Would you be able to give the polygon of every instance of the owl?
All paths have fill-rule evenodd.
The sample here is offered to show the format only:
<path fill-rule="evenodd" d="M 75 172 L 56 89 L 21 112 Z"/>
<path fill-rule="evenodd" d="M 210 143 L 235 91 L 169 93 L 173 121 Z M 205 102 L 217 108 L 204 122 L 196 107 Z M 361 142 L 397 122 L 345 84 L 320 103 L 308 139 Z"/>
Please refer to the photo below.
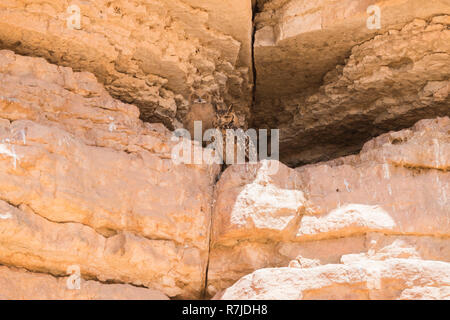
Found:
<path fill-rule="evenodd" d="M 202 121 L 202 137 L 206 130 L 213 128 L 216 117 L 215 109 L 211 101 L 211 95 L 207 93 L 193 93 L 189 98 L 189 110 L 183 122 L 183 126 L 190 132 L 192 138 L 194 138 L 194 121 Z"/>
<path fill-rule="evenodd" d="M 220 103 L 215 104 L 216 108 L 216 116 L 214 124 L 214 127 L 220 130 L 223 139 L 223 143 L 224 161 L 226 161 L 227 129 L 235 130 L 240 128 L 240 122 L 238 117 L 234 110 L 233 105 L 228 106 L 224 103 L 218 102 Z M 254 143 L 251 139 L 238 136 L 234 145 L 234 154 L 233 159 L 228 159 L 234 163 L 237 161 L 237 154 L 239 146 L 244 148 L 245 160 L 249 160 L 250 147 L 254 147 Z"/>

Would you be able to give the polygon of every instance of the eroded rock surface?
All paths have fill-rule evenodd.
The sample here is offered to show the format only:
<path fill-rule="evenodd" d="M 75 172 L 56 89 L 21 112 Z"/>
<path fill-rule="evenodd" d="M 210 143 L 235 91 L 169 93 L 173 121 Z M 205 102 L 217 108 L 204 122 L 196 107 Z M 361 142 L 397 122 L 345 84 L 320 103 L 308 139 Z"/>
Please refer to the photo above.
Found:
<path fill-rule="evenodd" d="M 262 269 L 244 277 L 231 287 L 225 290 L 218 298 L 229 300 L 250 299 L 299 300 L 316 300 L 327 299 L 336 300 L 347 299 L 351 300 L 408 299 L 449 299 L 450 290 L 450 263 L 436 261 L 415 259 L 391 258 L 380 260 L 363 257 L 351 258 L 343 255 L 343 264 L 331 264 L 310 268 L 282 268 Z"/>
<path fill-rule="evenodd" d="M 420 119 L 449 115 L 450 34 L 449 25 L 450 4 L 449 0 L 423 2 L 419 0 L 378 2 L 374 1 L 306 1 L 300 0 L 284 1 L 261 1 L 256 19 L 255 51 L 256 85 L 256 102 L 253 108 L 253 127 L 281 128 L 280 154 L 282 161 L 291 165 L 298 165 L 326 160 L 358 152 L 364 143 L 371 138 L 386 132 L 410 127 Z M 381 29 L 368 29 L 367 23 L 369 16 L 366 12 L 369 6 L 375 4 L 380 8 Z"/>
<path fill-rule="evenodd" d="M 450 118 L 446 117 L 433 120 L 422 120 L 410 129 L 384 134 L 366 143 L 360 155 L 341 158 L 328 162 L 291 169 L 281 164 L 278 172 L 272 176 L 266 173 L 267 161 L 256 165 L 232 166 L 225 171 L 216 187 L 216 199 L 213 217 L 213 234 L 208 279 L 209 293 L 214 294 L 219 290 L 229 286 L 242 276 L 256 269 L 279 266 L 285 266 L 298 257 L 318 260 L 322 263 L 338 263 L 342 255 L 369 251 L 369 247 L 379 248 L 398 241 L 415 249 L 423 259 L 450 261 L 450 213 L 449 209 L 450 179 Z M 308 266 L 315 261 L 303 261 Z M 302 258 L 297 263 L 302 264 Z"/>
<path fill-rule="evenodd" d="M 0 4 L 0 299 L 166 299 L 170 298 L 275 299 L 450 299 L 450 81 L 450 0 L 395 0 L 391 1 L 353 0 L 202 0 L 64 1 L 4 0 Z M 194 120 L 203 120 L 203 129 L 274 128 L 281 129 L 280 162 L 263 160 L 256 164 L 225 166 L 207 163 L 178 164 L 171 157 L 180 140 L 169 130 L 184 127 L 192 133 Z M 381 9 L 380 28 L 368 28 L 368 8 L 375 4 Z M 80 269 L 81 290 L 73 290 L 66 284 L 74 267 Z M 198 142 L 183 140 L 193 155 L 212 156 Z M 270 174 L 272 166 L 280 166 L 276 173 Z"/>
<path fill-rule="evenodd" d="M 81 281 L 79 288 L 66 284 L 71 280 L 67 277 L 53 277 L 47 274 L 32 273 L 21 269 L 0 266 L 0 300 L 85 300 L 166 300 L 169 298 L 162 293 L 155 290 L 137 287 L 124 284 L 105 284 L 95 281 Z M 67 289 L 69 287 L 74 289 Z"/>
<path fill-rule="evenodd" d="M 251 0 L 224 1 L 220 0 L 208 1 L 189 0 L 185 1 L 148 0 L 144 1 L 70 1 L 62 0 L 47 2 L 38 2 L 30 0 L 10 0 L 0 3 L 0 49 L 11 49 L 20 54 L 44 57 L 50 62 L 78 70 L 92 72 L 113 96 L 127 103 L 133 103 L 140 108 L 143 119 L 163 123 L 171 129 L 181 126 L 184 116 L 189 112 L 192 94 L 196 92 L 208 92 L 219 101 L 225 100 L 227 104 L 233 104 L 242 117 L 243 125 L 248 114 L 251 100 L 252 64 L 251 60 L 252 18 Z M 79 24 L 75 17 L 79 13 Z"/>
<path fill-rule="evenodd" d="M 426 20 L 437 15 L 450 14 L 450 4 L 448 0 L 430 0 L 425 4 L 420 0 L 398 0 L 381 2 L 373 0 L 317 0 L 313 1 L 303 0 L 258 0 L 255 21 L 255 64 L 258 77 L 257 82 L 257 96 L 270 98 L 286 96 L 320 87 L 324 76 L 337 65 L 343 64 L 352 48 L 390 30 L 399 30 L 415 19 L 422 19 Z M 371 14 L 367 12 L 370 5 L 377 5 L 380 9 L 380 29 L 374 28 L 369 30 L 367 21 Z"/>
<path fill-rule="evenodd" d="M 83 276 L 88 278 L 141 285 L 159 290 L 170 296 L 199 297 L 203 288 L 208 251 L 210 214 L 214 181 L 220 166 L 174 164 L 170 152 L 175 143 L 171 139 L 171 133 L 162 126 L 145 124 L 138 119 L 139 113 L 137 108 L 112 99 L 90 73 L 75 73 L 70 69 L 49 64 L 44 59 L 19 56 L 9 51 L 0 51 L 0 204 L 3 218 L 0 222 L 0 263 L 64 276 L 69 265 L 79 265 Z"/>

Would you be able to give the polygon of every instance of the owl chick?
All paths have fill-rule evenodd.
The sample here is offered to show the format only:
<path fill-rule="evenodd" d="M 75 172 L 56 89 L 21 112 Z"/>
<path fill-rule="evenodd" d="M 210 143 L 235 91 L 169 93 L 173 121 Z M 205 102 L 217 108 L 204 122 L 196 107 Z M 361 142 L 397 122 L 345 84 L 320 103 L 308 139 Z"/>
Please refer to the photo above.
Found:
<path fill-rule="evenodd" d="M 215 115 L 215 109 L 211 101 L 211 96 L 207 93 L 192 93 L 189 99 L 190 108 L 183 122 L 184 127 L 190 132 L 192 139 L 194 136 L 194 121 L 202 121 L 202 137 L 206 130 L 210 129 L 214 127 Z"/>

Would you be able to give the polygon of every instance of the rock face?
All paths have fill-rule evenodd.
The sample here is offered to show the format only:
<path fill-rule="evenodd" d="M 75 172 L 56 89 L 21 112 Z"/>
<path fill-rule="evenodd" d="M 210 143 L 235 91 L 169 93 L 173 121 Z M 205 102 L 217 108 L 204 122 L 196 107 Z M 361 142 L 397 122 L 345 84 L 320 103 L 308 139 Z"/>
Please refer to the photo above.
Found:
<path fill-rule="evenodd" d="M 129 103 L 133 103 L 140 108 L 143 119 L 165 123 L 170 128 L 180 127 L 184 116 L 189 112 L 192 94 L 199 91 L 206 91 L 229 104 L 233 104 L 244 120 L 248 115 L 251 99 L 252 64 L 251 60 L 252 16 L 251 1 L 238 0 L 225 2 L 220 0 L 206 1 L 191 0 L 183 1 L 148 0 L 144 1 L 100 0 L 87 2 L 58 0 L 46 3 L 24 0 L 13 0 L 0 3 L 0 49 L 10 49 L 20 54 L 44 57 L 50 62 L 80 70 L 92 72 L 113 96 Z"/>
<path fill-rule="evenodd" d="M 342 299 L 355 300 L 417 299 L 450 299 L 450 263 L 413 259 L 392 258 L 380 261 L 364 258 L 353 261 L 310 268 L 282 268 L 262 269 L 244 277 L 222 294 L 221 298 L 226 300 L 249 299 L 310 300 L 338 300 Z"/>
<path fill-rule="evenodd" d="M 313 1 L 301 0 L 258 0 L 255 22 L 256 33 L 254 46 L 255 52 L 255 63 L 258 76 L 257 83 L 257 96 L 271 98 L 288 96 L 314 87 L 318 88 L 327 72 L 344 63 L 353 47 L 370 40 L 391 30 L 400 30 L 415 19 L 427 19 L 437 15 L 450 14 L 450 3 L 446 0 L 429 0 L 426 5 L 420 0 L 391 1 L 357 0 L 317 0 Z M 380 7 L 380 28 L 373 23 L 374 27 L 370 27 L 372 11 L 367 9 L 373 5 Z"/>
<path fill-rule="evenodd" d="M 367 252 L 372 245 L 375 250 L 396 243 L 411 247 L 423 259 L 450 262 L 450 212 L 449 208 L 450 180 L 450 117 L 431 120 L 422 120 L 410 129 L 385 134 L 366 143 L 359 155 L 340 158 L 329 162 L 292 169 L 281 164 L 277 174 L 267 175 L 265 163 L 256 165 L 232 166 L 225 171 L 217 185 L 215 206 L 213 216 L 213 234 L 208 279 L 208 290 L 211 295 L 235 282 L 238 278 L 257 269 L 271 267 L 285 266 L 298 257 L 317 260 L 322 264 L 337 263 L 345 254 Z M 311 265 L 311 261 L 300 260 L 298 264 Z"/>
<path fill-rule="evenodd" d="M 282 299 L 450 299 L 450 0 L 313 0 L 114 0 L 66 1 L 2 0 L 0 7 L 0 299 Z M 215 163 L 209 142 L 179 137 L 182 127 L 192 134 L 199 119 L 203 128 L 224 134 L 226 129 L 280 129 L 279 161 L 261 157 L 253 163 L 234 165 Z M 180 149 L 188 162 L 179 162 Z M 214 136 L 215 144 L 224 138 Z"/>
<path fill-rule="evenodd" d="M 41 59 L 18 56 L 9 51 L 0 51 L 0 200 L 0 206 L 4 219 L 0 220 L 0 263 L 63 276 L 70 265 L 80 265 L 82 276 L 103 281 L 116 281 L 158 289 L 170 296 L 192 297 L 200 295 L 203 287 L 208 253 L 210 210 L 215 176 L 219 173 L 219 166 L 195 165 L 175 165 L 170 154 L 173 144 L 170 132 L 160 126 L 144 124 L 138 119 L 139 113 L 136 107 L 113 100 L 91 74 L 73 72 L 68 68 L 54 66 Z"/>
<path fill-rule="evenodd" d="M 56 278 L 49 275 L 32 273 L 14 268 L 0 267 L 0 283 L 1 287 L 0 296 L 0 300 L 14 299 L 33 300 L 56 300 L 60 299 L 81 300 L 125 300 L 129 299 L 134 300 L 168 300 L 167 296 L 157 291 L 123 284 L 105 284 L 95 281 L 83 281 L 80 285 L 80 289 L 75 289 L 67 290 L 67 283 L 70 278 Z"/>
<path fill-rule="evenodd" d="M 257 17 L 254 49 L 256 74 L 256 102 L 252 112 L 253 126 L 257 127 L 280 128 L 280 155 L 282 161 L 294 165 L 323 161 L 357 152 L 367 140 L 387 131 L 408 128 L 424 117 L 449 116 L 450 32 L 450 17 L 443 14 L 450 14 L 450 4 L 448 0 L 430 1 L 424 6 L 421 0 L 379 2 L 375 1 L 308 1 L 298 0 L 284 1 L 274 0 L 261 2 Z M 369 6 L 376 4 L 380 11 L 381 29 L 369 29 L 370 16 L 366 12 Z"/>

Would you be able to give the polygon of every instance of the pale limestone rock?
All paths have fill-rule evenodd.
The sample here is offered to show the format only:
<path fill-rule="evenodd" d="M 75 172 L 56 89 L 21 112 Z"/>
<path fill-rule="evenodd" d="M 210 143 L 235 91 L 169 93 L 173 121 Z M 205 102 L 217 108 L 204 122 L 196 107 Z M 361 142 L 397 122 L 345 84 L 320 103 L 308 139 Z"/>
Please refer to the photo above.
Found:
<path fill-rule="evenodd" d="M 366 258 L 357 259 L 339 264 L 331 264 L 310 268 L 283 268 L 261 269 L 242 278 L 229 288 L 214 298 L 227 300 L 248 299 L 306 300 L 331 299 L 361 299 L 365 300 L 392 299 L 448 299 L 448 287 L 450 283 L 450 263 L 436 261 L 415 259 L 393 258 L 382 260 L 374 260 Z"/>
<path fill-rule="evenodd" d="M 293 0 L 289 1 L 268 1 L 257 16 L 255 41 L 256 99 L 252 114 L 254 127 L 280 128 L 280 160 L 292 166 L 327 160 L 358 152 L 366 141 L 387 131 L 408 128 L 421 119 L 449 115 L 450 33 L 448 19 L 450 5 L 447 0 L 429 1 L 414 0 L 377 2 L 348 0 L 344 1 L 314 1 Z M 372 4 L 379 5 L 381 12 L 382 29 L 367 29 L 366 22 L 368 15 L 365 10 Z"/>
<path fill-rule="evenodd" d="M 272 243 L 270 240 L 265 243 L 249 242 L 242 242 L 231 247 L 215 246 L 211 251 L 208 279 L 209 287 L 208 293 L 211 297 L 222 289 L 232 286 L 240 277 L 262 268 L 285 267 L 299 255 L 312 260 L 319 260 L 322 265 L 341 263 L 342 256 L 354 253 L 364 253 L 371 249 L 370 243 L 375 235 L 377 239 L 377 248 L 391 245 L 398 240 L 405 247 L 409 247 L 414 249 L 408 249 L 405 256 L 413 251 L 415 256 L 419 256 L 424 259 L 450 262 L 450 240 L 427 236 L 403 236 L 369 234 L 365 235 L 332 239 L 325 239 L 317 241 Z"/>
<path fill-rule="evenodd" d="M 401 295 L 399 299 L 404 300 L 450 300 L 450 286 L 443 286 L 441 287 L 416 287 L 409 289 L 404 290 Z"/>
<path fill-rule="evenodd" d="M 261 163 L 257 165 L 236 165 L 227 169 L 219 182 L 216 192 L 214 242 L 224 243 L 233 239 L 255 239 L 268 236 L 295 239 L 305 239 L 320 238 L 327 234 L 331 235 L 335 232 L 351 234 L 376 230 L 403 233 L 439 234 L 448 235 L 450 226 L 448 222 L 448 200 L 450 177 L 447 171 L 450 166 L 450 137 L 448 133 L 450 126 L 450 118 L 439 118 L 435 120 L 423 120 L 410 129 L 383 135 L 367 143 L 360 155 L 337 159 L 330 162 L 300 167 L 295 171 L 281 164 L 278 173 L 268 177 L 269 183 L 261 182 Z M 292 228 L 289 221 L 298 226 Z"/>
<path fill-rule="evenodd" d="M 289 267 L 296 268 L 308 268 L 315 267 L 320 265 L 320 260 L 316 259 L 308 259 L 301 256 L 297 256 L 295 260 L 293 260 L 289 263 Z"/>
<path fill-rule="evenodd" d="M 79 266 L 83 278 L 126 283 L 152 288 L 163 292 L 170 296 L 192 296 L 199 295 L 203 284 L 202 279 L 204 266 L 206 257 L 202 251 L 193 247 L 185 247 L 170 240 L 153 240 L 128 232 L 122 232 L 106 237 L 98 233 L 91 228 L 80 223 L 67 222 L 63 223 L 53 222 L 42 217 L 22 205 L 20 210 L 0 200 L 0 211 L 12 216 L 7 219 L 2 219 L 0 223 L 0 240 L 2 247 L 0 254 L 0 260 L 2 264 L 11 265 L 35 271 L 49 273 L 56 276 L 67 275 L 67 269 L 73 265 Z"/>

